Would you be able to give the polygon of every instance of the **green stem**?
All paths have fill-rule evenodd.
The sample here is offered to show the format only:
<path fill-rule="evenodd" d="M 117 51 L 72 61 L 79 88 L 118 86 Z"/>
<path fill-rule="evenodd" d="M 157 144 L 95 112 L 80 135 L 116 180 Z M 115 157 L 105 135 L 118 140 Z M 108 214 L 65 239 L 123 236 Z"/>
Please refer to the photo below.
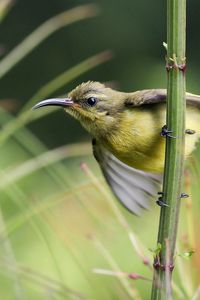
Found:
<path fill-rule="evenodd" d="M 169 279 L 171 282 L 172 271 L 174 264 L 174 255 L 175 249 L 180 206 L 180 197 L 182 190 L 182 182 L 184 162 L 185 127 L 185 109 L 186 105 L 185 96 L 185 38 L 186 16 L 186 0 L 167 0 L 167 59 L 168 84 L 167 91 L 167 128 L 172 131 L 172 135 L 177 138 L 166 137 L 166 150 L 164 176 L 163 191 L 163 199 L 168 206 L 161 207 L 160 219 L 158 237 L 158 241 L 161 245 L 161 250 L 154 262 L 155 269 L 154 276 L 151 299 L 172 299 L 171 288 L 169 284 Z M 168 249 L 166 249 L 166 241 L 168 241 Z M 170 271 L 170 279 L 167 275 Z M 166 261 L 169 262 L 166 266 Z"/>

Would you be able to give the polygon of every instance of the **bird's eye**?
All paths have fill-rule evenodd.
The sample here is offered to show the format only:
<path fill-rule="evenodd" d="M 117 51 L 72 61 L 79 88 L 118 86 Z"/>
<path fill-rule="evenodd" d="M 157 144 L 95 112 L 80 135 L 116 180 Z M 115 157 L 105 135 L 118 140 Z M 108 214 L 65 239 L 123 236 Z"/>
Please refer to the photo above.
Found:
<path fill-rule="evenodd" d="M 87 104 L 90 106 L 94 106 L 97 102 L 97 98 L 93 97 L 89 97 L 87 100 Z"/>

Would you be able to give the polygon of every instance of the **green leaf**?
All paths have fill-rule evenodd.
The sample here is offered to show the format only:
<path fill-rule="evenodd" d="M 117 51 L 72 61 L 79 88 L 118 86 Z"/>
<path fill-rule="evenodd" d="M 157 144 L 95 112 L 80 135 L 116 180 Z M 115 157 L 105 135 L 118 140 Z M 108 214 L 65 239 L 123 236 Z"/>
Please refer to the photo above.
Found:
<path fill-rule="evenodd" d="M 192 250 L 187 252 L 185 252 L 177 255 L 183 258 L 187 258 L 187 259 L 191 257 L 191 256 L 196 252 Z"/>
<path fill-rule="evenodd" d="M 156 257 L 160 254 L 162 247 L 161 243 L 158 243 L 156 248 L 155 249 L 151 249 L 150 247 L 149 251 L 153 253 L 153 257 L 155 258 Z"/>

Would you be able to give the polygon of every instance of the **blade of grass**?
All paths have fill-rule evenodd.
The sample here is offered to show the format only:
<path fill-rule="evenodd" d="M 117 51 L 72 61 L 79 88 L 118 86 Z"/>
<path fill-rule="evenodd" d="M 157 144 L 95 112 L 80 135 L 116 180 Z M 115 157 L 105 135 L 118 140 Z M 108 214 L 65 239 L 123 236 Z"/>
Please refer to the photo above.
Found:
<path fill-rule="evenodd" d="M 14 0 L 1 0 L 0 3 L 0 22 L 4 21 L 3 20 L 7 15 L 14 3 Z"/>
<path fill-rule="evenodd" d="M 128 223 L 115 202 L 114 198 L 111 195 L 101 183 L 99 180 L 87 165 L 86 163 L 82 164 L 82 168 L 85 173 L 91 180 L 96 188 L 103 194 L 105 198 L 108 202 L 117 219 L 127 233 L 131 243 L 135 251 L 140 258 L 144 264 L 150 267 L 150 261 L 146 255 L 144 254 L 145 252 L 145 248 L 141 243 L 136 235 L 131 229 Z"/>
<path fill-rule="evenodd" d="M 11 220 L 11 222 L 8 221 L 7 224 L 6 229 L 7 227 L 6 234 L 11 234 L 11 233 L 33 217 L 33 216 L 37 216 L 37 220 L 38 219 L 47 225 L 50 223 L 48 222 L 47 224 L 46 219 L 43 214 L 51 213 L 48 211 L 48 209 L 58 205 L 60 203 L 64 201 L 69 200 L 69 196 L 73 196 L 74 198 L 74 194 L 78 191 L 81 192 L 81 189 L 87 189 L 90 185 L 87 184 L 80 187 L 75 188 L 71 189 L 68 193 L 65 193 L 58 197 L 50 199 L 47 196 L 45 203 L 34 203 L 27 209 L 27 213 L 23 213 L 22 217 L 20 216 Z M 78 259 L 77 260 L 77 255 L 75 255 L 76 249 L 70 250 L 69 243 L 67 247 L 67 252 L 70 252 L 73 258 L 80 268 L 80 263 Z M 51 249 L 48 244 L 48 237 L 46 240 L 47 247 L 49 252 L 50 252 L 52 257 L 54 258 L 54 255 Z M 57 239 L 60 236 L 61 232 L 61 227 L 60 229 L 57 233 L 56 231 L 56 235 Z M 41 228 L 45 228 L 42 224 L 38 227 Z M 64 230 L 62 229 L 65 235 L 66 235 L 66 229 Z M 69 234 L 67 234 L 67 239 L 69 239 Z M 60 279 L 60 283 L 64 281 Z M 56 260 L 54 264 L 57 264 Z M 88 281 L 90 285 L 90 280 L 88 280 Z M 85 273 L 85 278 L 87 277 Z"/>
<path fill-rule="evenodd" d="M 27 152 L 34 156 L 37 156 L 47 151 L 47 149 L 41 141 L 27 129 L 23 127 L 18 131 L 17 131 L 13 137 Z M 62 188 L 64 191 L 68 185 L 70 185 L 71 181 L 71 177 L 69 173 L 66 170 L 65 166 L 61 163 L 57 162 L 56 164 L 46 166 L 44 169 L 50 177 L 51 178 L 57 183 L 58 187 Z M 0 125 L 2 125 L 6 122 L 14 122 L 14 117 L 4 111 L 0 111 Z M 29 141 L 28 143 L 26 142 Z"/>
<path fill-rule="evenodd" d="M 5 232 L 4 236 L 0 235 L 2 241 L 1 242 L 1 248 L 3 251 L 5 256 L 11 265 L 12 264 L 15 268 L 17 264 L 17 263 L 11 242 L 9 239 L 8 235 L 6 233 L 6 227 L 3 214 L 1 208 L 0 209 L 0 224 L 1 232 Z M 9 274 L 13 282 L 13 287 L 15 295 L 15 299 L 20 300 L 24 300 L 26 299 L 20 280 L 16 274 L 12 272 L 9 273 L 11 274 Z"/>
<path fill-rule="evenodd" d="M 111 59 L 112 55 L 111 51 L 107 50 L 99 53 L 84 60 L 73 67 L 65 71 L 39 89 L 28 101 L 25 105 L 20 113 L 20 114 L 26 110 L 31 108 L 38 100 L 44 99 L 50 95 L 54 93 L 54 92 L 84 73 L 101 64 Z"/>
<path fill-rule="evenodd" d="M 46 210 L 54 207 L 65 201 L 70 197 L 74 197 L 77 192 L 80 192 L 88 189 L 92 185 L 89 183 L 85 184 L 84 184 L 77 186 L 79 187 L 74 187 L 68 191 L 61 193 L 59 193 L 53 196 L 47 197 L 45 202 L 40 202 L 32 204 L 29 204 L 29 206 L 26 211 L 23 212 L 23 219 L 20 214 L 12 218 L 6 222 L 6 233 L 5 230 L 0 230 L 0 235 L 6 235 L 4 234 L 10 235 L 17 229 L 21 226 L 26 222 L 30 220 L 33 216 L 41 214 L 42 212 Z M 32 206 L 34 206 L 34 209 L 32 209 Z"/>
<path fill-rule="evenodd" d="M 181 251 L 179 247 L 181 242 L 181 244 L 183 244 L 183 240 L 187 239 L 187 243 L 186 247 L 189 249 L 193 250 L 196 248 L 195 245 L 195 240 L 194 223 L 193 225 L 194 219 L 192 207 L 192 193 L 191 188 L 190 175 L 189 170 L 186 169 L 185 174 L 185 191 L 189 196 L 189 198 L 185 199 L 184 208 L 184 221 L 186 217 L 186 234 L 184 231 L 184 238 L 181 236 L 180 240 L 179 238 L 179 243 L 177 247 L 177 252 L 181 254 Z M 192 294 L 194 289 L 193 285 L 193 281 L 194 279 L 192 275 L 192 271 L 191 266 L 186 265 L 186 261 L 187 260 L 182 257 L 177 257 L 176 261 L 178 269 L 178 274 L 180 279 L 180 283 L 182 287 L 183 290 L 187 296 L 188 300 L 190 298 Z M 192 261 L 192 257 L 190 261 L 191 263 Z"/>
<path fill-rule="evenodd" d="M 96 286 L 96 282 L 92 276 L 92 279 L 89 275 L 88 270 L 85 269 L 86 261 L 86 260 L 83 255 L 81 250 L 80 252 L 80 244 L 77 245 L 76 240 L 76 238 L 73 233 L 71 235 L 71 231 L 69 227 L 67 232 L 66 229 L 66 223 L 54 222 L 56 216 L 55 216 L 52 210 L 47 210 L 49 211 L 44 210 L 46 211 L 43 211 L 43 215 L 48 225 L 53 231 L 56 237 L 64 245 L 77 265 L 79 270 L 83 275 L 86 280 L 92 291 L 92 292 L 99 289 L 99 285 L 97 288 Z M 88 213 L 85 209 L 84 212 Z"/>
<path fill-rule="evenodd" d="M 41 153 L 47 151 L 47 149 L 41 141 L 27 129 L 23 126 L 20 130 L 15 133 L 14 140 L 15 140 L 30 154 L 36 156 Z M 65 180 L 66 176 L 67 173 L 63 171 L 63 166 L 59 164 L 54 165 L 56 166 L 53 165 L 46 168 L 45 169 L 45 170 L 50 177 L 51 178 L 62 188 L 66 188 L 67 181 Z M 7 112 L 0 110 L 0 126 L 4 126 L 5 123 L 10 122 L 15 122 L 14 117 L 13 117 Z M 29 141 L 28 143 L 25 141 Z"/>
<path fill-rule="evenodd" d="M 140 279 L 146 281 L 152 282 L 153 281 L 149 278 L 148 278 L 136 273 L 129 273 L 120 271 L 120 272 L 104 269 L 95 268 L 94 270 L 93 268 L 93 272 L 97 274 L 109 276 L 119 277 L 123 277 L 136 280 L 136 279 Z"/>
<path fill-rule="evenodd" d="M 51 81 L 47 84 L 41 89 L 27 102 L 28 107 L 33 104 L 37 101 L 42 100 L 38 97 L 44 98 L 51 94 L 51 93 L 55 91 L 62 86 L 68 83 L 72 80 L 84 73 L 101 64 L 105 62 L 111 58 L 111 53 L 108 51 L 104 51 L 89 58 L 85 60 L 63 73 L 56 78 Z M 5 124 L 3 129 L 0 134 L 0 144 L 2 144 L 13 134 L 23 126 L 35 119 L 37 115 L 42 116 L 38 112 L 34 112 L 29 108 L 29 109 L 21 112 L 16 119 L 14 119 L 6 124 Z M 54 112 L 56 110 L 49 110 L 48 113 Z"/>
<path fill-rule="evenodd" d="M 188 233 L 189 245 L 191 248 L 192 249 L 196 249 L 195 240 L 194 220 L 194 218 L 192 206 L 193 206 L 192 202 L 192 198 L 191 183 L 189 170 L 188 172 L 186 169 L 185 174 L 185 184 L 186 192 L 189 196 L 186 200 L 185 206 L 186 210 L 187 225 Z"/>
<path fill-rule="evenodd" d="M 53 17 L 45 22 L 29 35 L 17 46 L 4 58 L 0 61 L 0 79 L 18 63 L 28 54 L 32 51 L 43 41 L 52 34 L 63 27 L 69 25 L 73 23 L 87 18 L 96 16 L 98 11 L 97 6 L 93 4 L 89 4 L 85 5 L 79 6 L 63 12 Z"/>
<path fill-rule="evenodd" d="M 117 272 L 122 272 L 120 268 L 117 263 L 109 252 L 104 246 L 97 238 L 93 236 L 92 238 L 91 238 L 95 245 L 97 249 L 105 259 L 111 267 L 112 271 Z M 138 300 L 142 300 L 139 293 L 137 289 L 130 285 L 129 281 L 127 278 L 123 277 L 117 277 L 119 281 L 124 288 L 131 299 Z"/>
<path fill-rule="evenodd" d="M 49 288 L 54 290 L 57 293 L 63 296 L 68 297 L 70 296 L 70 299 L 82 300 L 86 299 L 83 296 L 69 288 L 64 284 L 62 284 L 58 281 L 51 278 L 50 277 L 43 274 L 21 264 L 17 264 L 17 266 L 13 266 L 13 265 L 9 263 L 9 261 L 5 259 L 0 259 L 0 265 L 4 268 L 1 268 L 1 272 L 6 272 L 5 268 L 6 268 L 15 273 L 23 279 L 25 279 L 29 280 L 33 283 L 34 281 L 34 283 L 43 287 L 45 286 Z"/>
<path fill-rule="evenodd" d="M 91 153 L 91 147 L 89 143 L 79 143 L 77 144 L 71 144 L 66 146 L 62 146 L 58 148 L 52 150 L 46 151 L 43 153 L 20 164 L 19 166 L 12 168 L 9 167 L 8 170 L 3 171 L 5 175 L 1 180 L 0 185 L 0 189 L 4 189 L 8 185 L 21 179 L 26 176 L 35 172 L 41 169 L 67 158 L 71 158 L 74 157 L 87 155 Z"/>
<path fill-rule="evenodd" d="M 35 206 L 33 205 L 31 206 L 29 201 L 27 201 L 28 198 L 18 186 L 14 183 L 13 183 L 6 189 L 5 193 L 7 194 L 9 200 L 16 204 L 20 209 L 22 213 L 20 214 L 19 219 L 23 220 L 24 216 L 23 211 L 24 211 L 24 207 L 28 206 L 28 209 L 32 211 L 32 215 L 36 215 L 34 212 L 35 210 Z M 52 263 L 61 281 L 63 280 L 59 265 L 58 265 L 55 257 L 51 248 L 48 240 L 48 236 L 44 233 L 41 226 L 39 226 L 38 222 L 34 222 L 32 219 L 29 219 L 29 223 L 36 234 L 38 238 L 46 248 L 51 258 Z M 1 240 L 3 241 L 7 239 L 10 233 L 7 223 L 8 222 L 6 219 L 6 223 L 4 228 L 1 228 L 0 233 Z M 40 215 L 37 215 L 37 216 L 38 221 L 41 221 Z M 1 172 L 1 176 L 3 179 L 3 172 Z M 15 227 L 12 229 L 16 229 L 16 225 Z"/>
<path fill-rule="evenodd" d="M 2 171 L 1 173 L 1 177 L 4 182 L 8 182 L 8 180 L 10 184 L 7 187 L 5 191 L 7 194 L 9 199 L 13 201 L 21 210 L 23 212 L 24 208 L 24 207 L 28 206 L 30 210 L 31 208 L 33 211 L 36 207 L 30 206 L 30 202 L 27 202 L 28 197 L 24 194 L 14 182 L 8 178 L 7 174 Z M 42 149 L 44 149 L 43 145 L 36 140 L 35 142 L 34 136 L 29 133 L 28 130 L 23 129 L 25 130 L 21 130 L 15 137 L 17 139 L 23 144 L 25 148 L 31 149 L 31 152 L 35 154 L 36 153 Z M 37 223 L 36 223 L 30 219 L 30 224 L 36 233 L 38 237 L 47 248 L 49 253 L 52 258 L 52 262 L 53 262 L 58 274 L 59 277 L 62 281 L 62 277 L 58 266 L 52 251 L 49 245 L 47 238 L 43 233 Z M 53 179 L 58 181 L 60 185 L 60 181 L 58 177 L 58 176 L 55 175 L 55 168 L 49 173 L 54 175 Z M 10 118 L 9 114 L 3 114 L 3 118 L 0 118 L 0 122 L 4 123 L 5 119 Z M 26 143 L 27 137 L 29 141 L 29 142 L 27 147 Z M 24 218 L 23 213 L 20 216 L 21 220 L 22 219 Z M 66 183 L 63 182 L 63 187 L 66 188 Z M 40 220 L 42 219 L 37 216 Z M 22 135 L 20 134 L 23 133 Z"/>
<path fill-rule="evenodd" d="M 199 285 L 195 292 L 193 296 L 190 300 L 199 300 L 200 298 L 200 285 Z"/>
<path fill-rule="evenodd" d="M 180 280 L 180 283 L 181 287 L 185 294 L 188 300 L 191 297 L 193 290 L 191 279 L 191 272 L 187 272 L 187 266 L 185 266 L 185 262 L 183 258 L 181 257 L 177 257 L 177 267 Z M 178 247 L 177 249 L 180 254 L 180 251 Z"/>

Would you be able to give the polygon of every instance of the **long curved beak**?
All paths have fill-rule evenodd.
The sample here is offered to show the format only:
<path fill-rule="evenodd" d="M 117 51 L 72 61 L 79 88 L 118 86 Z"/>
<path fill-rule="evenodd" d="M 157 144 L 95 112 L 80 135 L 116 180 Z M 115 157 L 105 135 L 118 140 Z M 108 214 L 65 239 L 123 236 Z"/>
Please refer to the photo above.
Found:
<path fill-rule="evenodd" d="M 34 106 L 33 107 L 32 109 L 36 109 L 46 106 L 62 106 L 60 107 L 72 106 L 74 104 L 73 100 L 69 98 L 62 99 L 56 98 L 52 98 L 54 99 L 50 99 L 44 100 L 38 103 Z"/>

